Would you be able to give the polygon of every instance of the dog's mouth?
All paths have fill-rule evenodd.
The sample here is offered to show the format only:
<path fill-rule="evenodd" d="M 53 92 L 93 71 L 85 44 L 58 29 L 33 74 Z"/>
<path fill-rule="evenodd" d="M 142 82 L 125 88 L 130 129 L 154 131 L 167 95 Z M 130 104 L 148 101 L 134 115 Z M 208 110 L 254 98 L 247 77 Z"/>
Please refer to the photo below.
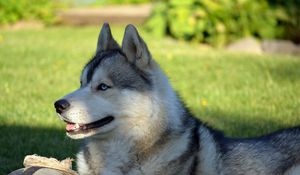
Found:
<path fill-rule="evenodd" d="M 104 118 L 94 122 L 86 124 L 72 123 L 68 121 L 64 121 L 67 123 L 66 128 L 66 132 L 69 134 L 79 134 L 86 133 L 90 131 L 101 127 L 110 123 L 114 120 L 114 117 L 110 116 L 108 116 Z"/>

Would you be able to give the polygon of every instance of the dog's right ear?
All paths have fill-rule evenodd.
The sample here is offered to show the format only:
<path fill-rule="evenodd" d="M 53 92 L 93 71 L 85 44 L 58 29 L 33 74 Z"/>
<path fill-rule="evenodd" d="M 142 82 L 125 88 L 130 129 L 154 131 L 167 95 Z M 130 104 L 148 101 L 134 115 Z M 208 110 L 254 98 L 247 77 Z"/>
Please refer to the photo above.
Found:
<path fill-rule="evenodd" d="M 101 31 L 99 35 L 97 44 L 96 53 L 105 51 L 110 50 L 116 49 L 120 49 L 120 47 L 116 41 L 114 39 L 111 33 L 110 27 L 108 23 L 104 23 L 102 27 Z"/>
<path fill-rule="evenodd" d="M 126 55 L 128 60 L 133 63 L 141 69 L 145 69 L 145 68 L 149 67 L 151 60 L 151 55 L 146 44 L 142 38 L 140 36 L 137 30 L 133 25 L 130 24 L 126 26 L 126 27 L 122 44 L 122 49 L 123 51 Z"/>

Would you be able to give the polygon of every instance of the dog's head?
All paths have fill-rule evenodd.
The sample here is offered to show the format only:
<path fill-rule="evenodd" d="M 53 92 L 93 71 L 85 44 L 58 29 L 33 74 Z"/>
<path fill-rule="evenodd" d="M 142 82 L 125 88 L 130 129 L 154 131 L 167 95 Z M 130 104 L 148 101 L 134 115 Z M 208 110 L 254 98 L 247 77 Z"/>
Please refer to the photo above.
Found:
<path fill-rule="evenodd" d="M 113 37 L 108 24 L 104 24 L 99 35 L 96 52 L 95 56 L 87 63 L 82 72 L 80 80 L 81 84 L 80 88 L 58 100 L 54 104 L 59 117 L 67 123 L 66 130 L 69 137 L 76 139 L 82 138 L 94 135 L 107 135 L 116 131 L 125 132 L 141 125 L 147 124 L 149 118 L 157 112 L 157 108 L 160 104 L 155 100 L 154 89 L 154 74 L 159 69 L 156 63 L 151 59 L 151 55 L 145 43 L 138 33 L 136 29 L 132 24 L 126 27 L 121 49 Z"/>

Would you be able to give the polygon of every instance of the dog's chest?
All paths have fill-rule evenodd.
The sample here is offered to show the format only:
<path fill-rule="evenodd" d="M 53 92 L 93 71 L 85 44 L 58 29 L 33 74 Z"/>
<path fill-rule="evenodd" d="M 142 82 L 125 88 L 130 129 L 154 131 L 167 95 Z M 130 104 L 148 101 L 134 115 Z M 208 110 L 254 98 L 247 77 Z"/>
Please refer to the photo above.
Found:
<path fill-rule="evenodd" d="M 166 175 L 183 174 L 187 174 L 187 169 L 184 168 L 179 170 L 179 168 L 174 166 L 168 167 L 167 167 L 165 163 L 156 161 L 149 161 L 145 162 L 141 165 L 136 161 L 131 161 L 119 166 L 121 162 L 114 161 L 109 163 L 104 166 L 103 162 L 99 162 L 99 159 L 94 161 L 88 161 L 84 159 L 79 159 L 76 161 L 81 162 L 80 167 L 78 163 L 78 170 L 80 174 L 80 175 L 84 174 L 88 175 L 100 175 L 98 174 L 105 175 Z"/>
<path fill-rule="evenodd" d="M 78 154 L 77 164 L 79 173 L 81 174 L 110 175 L 149 175 L 162 174 L 166 175 L 171 174 L 186 174 L 189 166 L 187 168 L 181 167 L 175 163 L 170 163 L 180 157 L 180 153 L 185 146 L 176 147 L 176 150 L 180 152 L 176 154 L 173 149 L 168 149 L 157 152 L 151 156 L 146 158 L 137 154 L 127 144 L 116 142 L 104 145 L 97 143 L 90 143 L 85 146 Z"/>
<path fill-rule="evenodd" d="M 90 150 L 85 149 L 78 153 L 78 157 L 77 162 L 78 170 L 80 174 L 100 175 L 120 175 L 124 174 L 129 175 L 143 175 L 166 174 L 170 174 L 167 170 L 162 168 L 162 167 L 166 166 L 166 163 L 158 158 L 154 158 L 146 161 L 144 159 L 141 163 L 138 156 L 134 156 L 129 153 L 125 154 L 125 151 L 117 154 L 113 152 L 107 152 L 105 153 L 101 152 L 97 152 Z"/>

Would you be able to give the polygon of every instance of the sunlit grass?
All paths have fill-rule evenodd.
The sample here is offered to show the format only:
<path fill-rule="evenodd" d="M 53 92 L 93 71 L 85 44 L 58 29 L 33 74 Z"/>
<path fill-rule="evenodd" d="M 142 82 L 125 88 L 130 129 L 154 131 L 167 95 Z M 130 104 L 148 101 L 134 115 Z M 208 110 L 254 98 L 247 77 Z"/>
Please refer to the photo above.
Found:
<path fill-rule="evenodd" d="M 264 56 L 245 54 L 231 54 L 223 51 L 204 48 L 194 44 L 190 45 L 167 38 L 162 39 L 154 38 L 149 34 L 141 31 L 154 57 L 169 76 L 172 83 L 189 107 L 199 118 L 215 128 L 222 130 L 229 136 L 258 136 L 275 130 L 300 124 L 300 57 L 290 56 Z M 98 36 L 99 28 L 91 27 L 89 28 L 51 28 L 39 30 L 11 31 L 0 31 L 0 144 L 0 174 L 4 174 L 22 166 L 22 161 L 25 155 L 35 153 L 45 156 L 52 156 L 57 158 L 74 157 L 79 144 L 65 137 L 64 130 L 64 125 L 56 116 L 53 106 L 55 100 L 79 86 L 79 77 L 82 67 L 93 54 Z M 120 44 L 123 33 L 123 27 L 113 27 L 113 32 Z"/>

